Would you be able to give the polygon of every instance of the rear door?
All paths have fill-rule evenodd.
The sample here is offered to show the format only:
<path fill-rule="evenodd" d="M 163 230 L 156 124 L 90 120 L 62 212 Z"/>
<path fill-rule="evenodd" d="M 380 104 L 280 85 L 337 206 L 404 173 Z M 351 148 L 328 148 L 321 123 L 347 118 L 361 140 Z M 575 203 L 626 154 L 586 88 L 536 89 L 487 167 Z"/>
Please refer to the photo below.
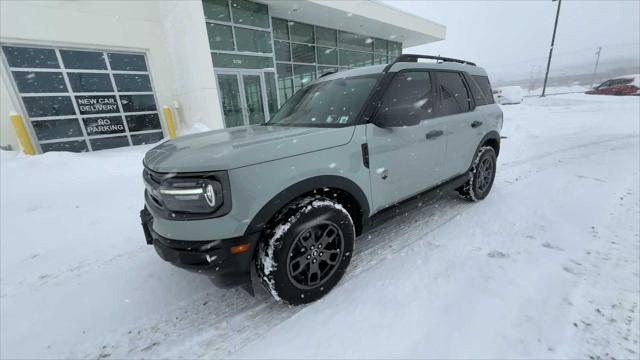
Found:
<path fill-rule="evenodd" d="M 437 71 L 436 75 L 439 99 L 438 106 L 438 114 L 444 122 L 445 134 L 447 140 L 444 170 L 447 179 L 463 173 L 467 171 L 470 165 L 479 141 L 482 137 L 484 124 L 483 115 L 475 111 L 475 103 L 462 73 L 451 71 Z"/>
<path fill-rule="evenodd" d="M 385 119 L 400 117 L 413 117 L 421 120 L 419 125 L 404 127 L 379 127 L 371 123 L 367 124 L 367 140 L 369 148 L 370 172 L 374 212 L 394 204 L 437 184 L 442 179 L 442 169 L 446 143 L 441 126 L 440 119 L 435 119 L 435 88 L 432 75 L 429 71 L 409 71 L 396 74 L 385 92 L 376 116 L 376 122 L 384 123 Z"/>

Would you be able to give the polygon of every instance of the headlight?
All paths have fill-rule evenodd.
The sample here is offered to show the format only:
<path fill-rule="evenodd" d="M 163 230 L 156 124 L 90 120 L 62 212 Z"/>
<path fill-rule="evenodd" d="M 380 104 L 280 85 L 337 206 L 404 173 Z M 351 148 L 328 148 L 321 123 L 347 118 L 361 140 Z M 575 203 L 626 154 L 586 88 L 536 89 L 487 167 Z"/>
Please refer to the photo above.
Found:
<path fill-rule="evenodd" d="M 217 181 L 209 179 L 199 179 L 172 178 L 164 180 L 157 191 L 162 202 L 166 208 L 170 211 L 189 213 L 198 213 L 200 214 L 211 213 L 218 209 L 223 203 L 223 196 L 222 185 Z"/>

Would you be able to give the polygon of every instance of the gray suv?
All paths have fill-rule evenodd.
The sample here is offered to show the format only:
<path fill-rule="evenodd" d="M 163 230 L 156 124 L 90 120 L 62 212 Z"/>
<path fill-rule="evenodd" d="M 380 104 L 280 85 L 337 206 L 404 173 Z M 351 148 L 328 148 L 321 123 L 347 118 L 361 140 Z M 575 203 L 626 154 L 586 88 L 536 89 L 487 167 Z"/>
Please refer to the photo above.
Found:
<path fill-rule="evenodd" d="M 350 261 L 355 238 L 403 207 L 410 207 L 419 199 L 447 190 L 454 190 L 470 201 L 483 200 L 491 189 L 495 174 L 503 116 L 500 108 L 495 104 L 486 71 L 472 63 L 456 59 L 409 54 L 401 56 L 392 64 L 355 69 L 323 76 L 299 91 L 265 124 L 212 131 L 183 137 L 162 143 L 148 152 L 144 157 L 145 205 L 141 217 L 147 243 L 153 246 L 161 258 L 179 267 L 209 275 L 217 285 L 224 287 L 251 283 L 253 269 L 265 287 L 276 299 L 295 305 L 317 300 L 332 289 L 342 277 Z M 419 62 L 422 58 L 437 60 L 431 63 Z"/>

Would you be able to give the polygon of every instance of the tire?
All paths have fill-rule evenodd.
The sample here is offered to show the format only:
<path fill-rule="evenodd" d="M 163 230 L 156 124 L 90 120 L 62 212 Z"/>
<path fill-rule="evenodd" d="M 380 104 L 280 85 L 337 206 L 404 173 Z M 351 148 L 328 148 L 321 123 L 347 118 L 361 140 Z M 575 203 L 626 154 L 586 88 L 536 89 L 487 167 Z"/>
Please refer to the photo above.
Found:
<path fill-rule="evenodd" d="M 465 199 L 471 201 L 480 201 L 487 197 L 491 189 L 495 178 L 497 159 L 495 151 L 492 147 L 485 146 L 480 148 L 469 173 L 469 179 L 463 186 L 457 189 L 458 193 Z"/>
<path fill-rule="evenodd" d="M 353 222 L 349 214 L 339 203 L 323 197 L 317 196 L 302 198 L 281 211 L 261 242 L 256 262 L 257 272 L 264 286 L 275 299 L 291 305 L 299 305 L 309 303 L 319 299 L 331 290 L 340 280 L 349 264 L 354 245 L 355 231 Z"/>

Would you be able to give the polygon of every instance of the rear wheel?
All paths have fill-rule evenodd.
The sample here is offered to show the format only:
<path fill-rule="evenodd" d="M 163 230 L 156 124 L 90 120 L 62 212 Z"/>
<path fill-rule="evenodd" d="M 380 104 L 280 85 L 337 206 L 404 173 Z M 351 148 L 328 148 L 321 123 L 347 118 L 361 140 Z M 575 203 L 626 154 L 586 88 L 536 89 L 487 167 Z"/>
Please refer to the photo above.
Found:
<path fill-rule="evenodd" d="M 349 263 L 355 237 L 355 230 L 350 214 L 339 204 L 324 197 L 308 197 L 296 202 L 278 215 L 272 228 L 267 231 L 265 239 L 261 244 L 257 261 L 257 270 L 264 286 L 275 298 L 292 305 L 305 304 L 319 299 L 331 290 L 342 277 Z"/>
<path fill-rule="evenodd" d="M 472 167 L 467 183 L 458 189 L 458 193 L 464 198 L 470 201 L 478 201 L 484 199 L 489 193 L 492 187 L 495 177 L 497 160 L 495 150 L 491 147 L 485 146 L 480 148 Z"/>

